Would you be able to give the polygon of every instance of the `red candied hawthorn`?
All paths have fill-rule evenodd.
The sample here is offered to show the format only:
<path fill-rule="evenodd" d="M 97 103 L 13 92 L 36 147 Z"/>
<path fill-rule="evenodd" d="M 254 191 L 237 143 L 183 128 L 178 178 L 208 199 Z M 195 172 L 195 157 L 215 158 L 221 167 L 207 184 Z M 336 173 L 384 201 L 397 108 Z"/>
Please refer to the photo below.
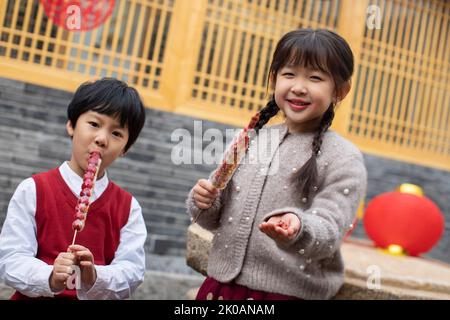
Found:
<path fill-rule="evenodd" d="M 91 181 L 94 177 L 96 175 L 92 172 L 87 171 L 84 175 L 83 178 L 84 180 L 91 179 Z"/>
<path fill-rule="evenodd" d="M 73 230 L 75 230 L 79 232 L 84 228 L 84 222 L 81 220 L 76 219 L 73 223 L 72 226 Z"/>
<path fill-rule="evenodd" d="M 79 203 L 82 204 L 89 205 L 89 197 L 85 196 L 81 196 L 79 199 Z"/>
<path fill-rule="evenodd" d="M 93 186 L 93 181 L 91 179 L 87 179 L 83 182 L 82 189 L 88 188 L 86 189 L 91 189 Z"/>
<path fill-rule="evenodd" d="M 82 189 L 82 191 L 80 195 L 83 197 L 84 196 L 89 198 L 91 195 L 91 190 L 87 188 L 83 188 L 85 189 Z"/>
<path fill-rule="evenodd" d="M 100 153 L 98 152 L 92 152 L 89 160 L 90 160 L 89 162 L 96 164 L 100 158 Z"/>
<path fill-rule="evenodd" d="M 86 219 L 85 213 L 84 215 L 83 213 L 79 211 L 77 212 L 76 213 L 74 217 L 75 219 L 82 220 L 82 221 Z"/>

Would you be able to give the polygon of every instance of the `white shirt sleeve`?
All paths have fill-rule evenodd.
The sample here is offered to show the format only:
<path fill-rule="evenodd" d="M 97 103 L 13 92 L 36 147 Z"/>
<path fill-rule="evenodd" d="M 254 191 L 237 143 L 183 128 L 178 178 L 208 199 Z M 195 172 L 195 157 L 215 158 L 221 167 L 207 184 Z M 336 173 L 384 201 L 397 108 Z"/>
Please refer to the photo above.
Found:
<path fill-rule="evenodd" d="M 54 295 L 49 286 L 49 280 L 53 267 L 36 258 L 37 250 L 36 227 L 35 215 L 36 209 L 36 188 L 34 180 L 31 177 L 19 184 L 9 204 L 6 218 L 0 236 L 0 279 L 4 280 L 5 284 L 9 285 L 23 294 L 30 297 L 53 297 Z"/>
<path fill-rule="evenodd" d="M 133 196 L 132 200 L 129 218 L 127 224 L 121 229 L 120 236 L 120 242 L 114 258 L 110 265 L 102 266 L 96 265 L 97 279 L 93 286 L 88 290 L 82 285 L 77 291 L 77 295 L 80 300 L 93 299 L 125 299 L 130 297 L 134 291 L 144 280 L 145 268 L 145 257 L 144 244 L 147 236 L 147 232 L 144 220 L 142 214 L 142 209 L 137 201 Z"/>

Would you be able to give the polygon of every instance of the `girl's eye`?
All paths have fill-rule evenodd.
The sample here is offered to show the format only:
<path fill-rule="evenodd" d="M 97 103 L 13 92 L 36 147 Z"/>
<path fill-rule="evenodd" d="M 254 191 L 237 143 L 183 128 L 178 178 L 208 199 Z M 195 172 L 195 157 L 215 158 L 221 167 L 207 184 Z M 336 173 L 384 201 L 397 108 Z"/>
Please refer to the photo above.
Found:
<path fill-rule="evenodd" d="M 116 131 L 112 133 L 113 135 L 120 138 L 124 136 L 119 132 Z"/>
<path fill-rule="evenodd" d="M 87 122 L 93 127 L 99 127 L 98 123 L 91 121 Z"/>
<path fill-rule="evenodd" d="M 321 77 L 317 76 L 311 76 L 310 78 L 314 80 L 320 81 L 323 79 Z"/>
<path fill-rule="evenodd" d="M 292 77 L 295 75 L 291 72 L 284 72 L 282 75 L 286 77 Z"/>

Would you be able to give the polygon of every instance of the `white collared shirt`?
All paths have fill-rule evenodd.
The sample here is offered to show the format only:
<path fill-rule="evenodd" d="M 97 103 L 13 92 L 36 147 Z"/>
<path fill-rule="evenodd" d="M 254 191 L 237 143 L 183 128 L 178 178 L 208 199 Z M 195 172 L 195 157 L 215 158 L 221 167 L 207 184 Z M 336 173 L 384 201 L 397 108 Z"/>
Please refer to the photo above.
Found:
<path fill-rule="evenodd" d="M 20 183 L 10 201 L 6 218 L 0 236 L 0 279 L 4 280 L 7 285 L 30 297 L 52 297 L 56 294 L 50 289 L 48 281 L 54 267 L 36 258 L 37 251 L 36 224 L 35 216 L 36 210 L 36 186 L 33 178 L 28 178 Z M 128 223 L 120 230 L 120 242 L 110 265 L 102 266 L 96 265 L 97 279 L 93 286 L 88 291 L 82 286 L 77 291 L 78 299 L 127 299 L 143 281 L 145 270 L 145 256 L 144 245 L 147 233 L 141 207 L 133 196 Z M 81 189 L 82 179 L 69 166 L 65 161 L 59 168 L 60 173 L 68 186 L 77 197 Z M 94 184 L 93 201 L 99 198 L 108 185 L 108 178 L 105 171 L 105 175 Z"/>

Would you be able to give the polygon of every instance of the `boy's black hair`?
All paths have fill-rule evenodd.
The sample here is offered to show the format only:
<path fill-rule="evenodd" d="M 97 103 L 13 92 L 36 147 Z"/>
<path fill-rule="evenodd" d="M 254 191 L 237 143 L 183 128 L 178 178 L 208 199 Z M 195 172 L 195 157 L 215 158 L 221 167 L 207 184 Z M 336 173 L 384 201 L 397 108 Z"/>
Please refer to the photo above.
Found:
<path fill-rule="evenodd" d="M 124 127 L 128 126 L 129 136 L 128 141 L 125 147 L 125 152 L 133 145 L 140 133 L 145 122 L 145 110 L 137 90 L 129 86 L 125 82 L 112 78 L 103 78 L 93 82 L 85 82 L 77 89 L 71 101 L 68 106 L 67 112 L 68 118 L 71 122 L 73 128 L 75 128 L 77 120 L 81 114 L 89 111 L 93 111 L 110 116 L 119 116 L 120 126 Z"/>

